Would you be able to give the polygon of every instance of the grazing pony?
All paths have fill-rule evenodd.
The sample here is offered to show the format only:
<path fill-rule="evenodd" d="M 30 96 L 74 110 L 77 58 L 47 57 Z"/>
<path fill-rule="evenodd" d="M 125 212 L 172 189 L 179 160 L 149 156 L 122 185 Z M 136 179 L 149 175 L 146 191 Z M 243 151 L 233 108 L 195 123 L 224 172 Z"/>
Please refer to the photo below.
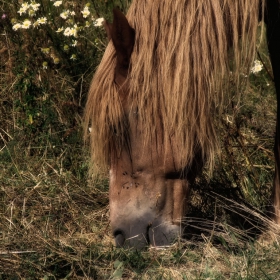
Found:
<path fill-rule="evenodd" d="M 259 19 L 264 19 L 267 25 L 267 36 L 278 100 L 280 96 L 280 0 L 134 0 L 126 17 L 118 9 L 114 9 L 114 19 L 112 24 L 106 22 L 105 27 L 108 35 L 111 39 L 91 84 L 85 111 L 85 126 L 91 126 L 90 138 L 92 161 L 96 172 L 110 170 L 110 219 L 115 240 L 117 245 L 141 248 L 149 244 L 153 246 L 162 246 L 171 244 L 181 233 L 181 221 L 186 213 L 186 205 L 191 184 L 205 166 L 212 170 L 215 154 L 218 148 L 213 119 L 218 115 L 230 86 L 234 83 L 237 91 L 242 86 L 239 73 L 248 73 L 253 61 L 256 49 L 257 29 Z M 280 225 L 280 146 L 279 131 L 280 111 L 278 107 L 275 143 L 275 174 L 273 194 L 274 220 Z"/>

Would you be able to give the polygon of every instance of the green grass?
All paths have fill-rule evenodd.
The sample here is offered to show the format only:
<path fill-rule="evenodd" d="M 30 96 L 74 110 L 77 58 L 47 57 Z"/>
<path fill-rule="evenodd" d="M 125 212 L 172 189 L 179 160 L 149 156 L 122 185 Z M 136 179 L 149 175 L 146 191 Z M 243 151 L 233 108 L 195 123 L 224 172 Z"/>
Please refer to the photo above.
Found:
<path fill-rule="evenodd" d="M 169 248 L 159 249 L 152 248 L 139 252 L 132 250 L 115 248 L 109 221 L 108 192 L 108 180 L 99 178 L 92 180 L 88 174 L 88 150 L 82 139 L 82 113 L 90 81 L 106 44 L 104 30 L 91 28 L 77 50 L 78 59 L 74 61 L 69 60 L 69 53 L 63 51 L 67 38 L 61 38 L 51 29 L 39 37 L 36 30 L 19 33 L 12 30 L 11 19 L 18 16 L 19 3 L 11 4 L 4 1 L 0 8 L 0 15 L 7 12 L 8 18 L 0 21 L 5 31 L 1 34 L 0 47 L 0 203 L 0 279 L 280 279 L 280 243 L 279 228 L 271 223 L 264 213 L 266 207 L 270 202 L 274 166 L 272 153 L 274 137 L 276 105 L 274 89 L 270 76 L 265 70 L 249 77 L 251 84 L 242 96 L 240 105 L 226 107 L 219 129 L 221 133 L 221 155 L 217 159 L 216 169 L 210 181 L 205 173 L 195 183 L 190 196 L 185 239 L 177 242 Z M 111 8 L 117 4 L 125 9 L 129 1 L 89 1 L 95 16 L 110 18 Z M 46 47 L 48 41 L 61 61 L 59 65 L 54 64 L 51 58 L 44 55 L 36 46 Z M 269 71 L 271 70 L 265 44 L 260 47 L 260 54 Z M 48 70 L 41 69 L 43 60 L 48 60 Z M 76 1 L 83 7 L 86 1 Z M 45 5 L 48 1 L 41 0 L 40 4 Z"/>

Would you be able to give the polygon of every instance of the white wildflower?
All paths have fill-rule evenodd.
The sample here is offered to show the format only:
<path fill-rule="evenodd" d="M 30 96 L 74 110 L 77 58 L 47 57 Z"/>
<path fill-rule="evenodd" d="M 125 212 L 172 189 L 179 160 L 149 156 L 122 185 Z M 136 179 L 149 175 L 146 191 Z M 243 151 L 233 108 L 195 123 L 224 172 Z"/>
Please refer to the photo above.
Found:
<path fill-rule="evenodd" d="M 73 40 L 71 46 L 76 47 L 78 42 L 76 41 L 78 40 Z"/>
<path fill-rule="evenodd" d="M 77 37 L 78 27 L 76 23 L 74 26 L 74 28 L 72 28 L 72 35 L 75 37 Z"/>
<path fill-rule="evenodd" d="M 29 8 L 29 4 L 25 2 L 23 2 L 19 11 L 18 12 L 21 16 L 24 12 L 25 14 Z"/>
<path fill-rule="evenodd" d="M 40 4 L 38 3 L 33 2 L 28 6 L 31 7 L 35 12 L 39 10 L 39 8 Z"/>
<path fill-rule="evenodd" d="M 99 18 L 95 20 L 94 25 L 95 27 L 99 27 L 103 25 L 102 24 L 104 20 L 104 18 Z"/>
<path fill-rule="evenodd" d="M 250 71 L 251 71 L 251 73 L 255 74 L 259 72 L 263 69 L 263 66 L 261 62 L 262 61 L 256 60 L 255 59 L 254 64 Z"/>
<path fill-rule="evenodd" d="M 76 15 L 75 14 L 75 11 L 71 11 L 70 14 L 72 16 Z"/>
<path fill-rule="evenodd" d="M 90 12 L 88 6 L 85 6 L 83 11 L 80 12 L 82 13 L 84 18 L 87 18 L 90 14 Z"/>
<path fill-rule="evenodd" d="M 23 2 L 21 6 L 21 8 L 22 8 L 26 10 L 29 8 L 29 4 L 27 2 Z"/>
<path fill-rule="evenodd" d="M 15 23 L 17 24 L 14 24 L 12 28 L 14 28 L 12 29 L 16 31 L 22 27 L 20 23 Z"/>
<path fill-rule="evenodd" d="M 21 26 L 21 28 L 26 29 L 28 29 L 31 25 L 32 24 L 30 20 L 27 19 L 26 18 Z"/>
<path fill-rule="evenodd" d="M 76 54 L 72 54 L 70 58 L 72 60 L 76 60 L 77 59 Z"/>
<path fill-rule="evenodd" d="M 65 29 L 63 34 L 66 36 L 71 36 L 71 29 L 72 28 L 68 27 Z"/>
<path fill-rule="evenodd" d="M 65 29 L 63 34 L 68 37 L 71 36 L 77 37 L 78 28 L 77 25 L 73 25 L 75 26 L 72 28 L 68 27 Z"/>
<path fill-rule="evenodd" d="M 38 21 L 34 22 L 38 24 L 38 25 L 42 24 L 46 24 L 47 22 L 47 18 L 46 17 L 42 17 L 36 20 Z"/>
<path fill-rule="evenodd" d="M 65 10 L 67 11 L 62 12 L 60 15 L 61 18 L 66 19 L 68 18 L 70 12 L 68 11 L 70 10 Z"/>
<path fill-rule="evenodd" d="M 27 9 L 26 9 L 22 7 L 21 7 L 19 11 L 17 13 L 21 14 L 20 15 L 20 16 L 25 13 L 26 13 Z"/>
<path fill-rule="evenodd" d="M 65 28 L 62 27 L 58 28 L 59 29 L 55 32 L 59 33 L 63 31 L 64 29 Z"/>
<path fill-rule="evenodd" d="M 57 7 L 59 7 L 62 3 L 62 1 L 55 1 L 53 5 Z"/>
<path fill-rule="evenodd" d="M 39 26 L 40 25 L 38 21 L 36 21 L 33 23 L 33 27 L 35 27 L 35 28 Z"/>
<path fill-rule="evenodd" d="M 30 15 L 28 16 L 34 17 L 36 14 L 34 10 L 30 9 L 28 13 Z"/>

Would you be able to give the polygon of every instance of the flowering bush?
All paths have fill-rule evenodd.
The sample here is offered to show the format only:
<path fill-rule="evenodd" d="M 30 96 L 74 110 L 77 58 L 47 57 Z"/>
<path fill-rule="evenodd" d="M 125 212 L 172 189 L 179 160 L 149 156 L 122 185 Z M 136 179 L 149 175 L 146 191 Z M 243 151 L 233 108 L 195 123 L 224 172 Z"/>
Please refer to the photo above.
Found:
<path fill-rule="evenodd" d="M 112 0 L 102 1 L 90 0 L 62 1 L 50 0 L 14 0 L 12 1 L 4 1 L 0 8 L 0 23 L 1 35 L 4 40 L 0 40 L 1 73 L 5 73 L 5 78 L 10 77 L 2 88 L 10 88 L 1 96 L 10 107 L 11 112 L 5 106 L 5 114 L 7 114 L 7 126 L 11 125 L 8 119 L 13 114 L 15 123 L 11 129 L 18 128 L 10 134 L 18 134 L 20 141 L 24 145 L 30 146 L 31 141 L 37 147 L 41 142 L 42 146 L 59 147 L 63 142 L 82 138 L 76 134 L 81 130 L 81 117 L 90 82 L 96 68 L 99 63 L 108 40 L 102 25 L 104 18 L 111 20 L 112 10 L 115 6 L 121 7 L 125 10 L 130 1 L 124 0 Z M 6 117 L 1 116 L 1 125 Z"/>
<path fill-rule="evenodd" d="M 102 50 L 104 45 L 99 31 L 93 29 L 99 29 L 102 25 L 104 18 L 98 16 L 91 3 L 79 3 L 79 5 L 73 2 L 65 1 L 52 1 L 41 1 L 41 3 L 37 3 L 34 1 L 21 3 L 17 12 L 18 17 L 14 17 L 11 21 L 13 30 L 19 32 L 25 30 L 29 30 L 33 36 L 36 31 L 41 36 L 43 31 L 47 37 L 51 33 L 53 41 L 41 42 L 42 46 L 37 46 L 40 48 L 45 59 L 42 63 L 43 70 L 48 68 L 48 60 L 55 64 L 60 64 L 62 57 L 65 57 L 72 60 L 76 60 L 78 58 L 82 48 L 86 45 L 85 40 L 89 40 L 89 34 L 99 33 L 91 43 L 92 47 L 96 47 Z M 59 45 L 53 43 L 58 40 L 61 41 Z M 80 49 L 76 48 L 80 45 Z M 58 36 L 55 36 L 55 32 Z"/>

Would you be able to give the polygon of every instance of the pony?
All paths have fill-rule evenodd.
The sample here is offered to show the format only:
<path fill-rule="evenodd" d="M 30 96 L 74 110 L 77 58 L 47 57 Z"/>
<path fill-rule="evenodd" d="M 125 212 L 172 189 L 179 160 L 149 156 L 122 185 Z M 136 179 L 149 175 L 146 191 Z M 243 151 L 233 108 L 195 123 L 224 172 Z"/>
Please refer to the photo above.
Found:
<path fill-rule="evenodd" d="M 169 245 L 182 234 L 181 222 L 186 214 L 186 208 L 190 187 L 203 168 L 213 170 L 215 154 L 219 148 L 214 123 L 227 96 L 229 85 L 234 83 L 237 92 L 243 85 L 239 73 L 249 73 L 256 51 L 257 29 L 259 20 L 263 19 L 267 26 L 267 39 L 274 75 L 278 104 L 280 96 L 280 0 L 198 0 L 133 0 L 126 16 L 117 8 L 113 10 L 114 18 L 112 23 L 104 23 L 110 41 L 91 84 L 85 109 L 85 127 L 91 127 L 90 140 L 91 156 L 94 172 L 109 172 L 109 190 L 110 220 L 115 241 L 117 246 L 127 246 L 140 249 L 148 245 L 155 246 L 164 246 Z M 275 174 L 273 192 L 274 223 L 280 224 L 280 146 L 279 131 L 280 111 L 278 107 L 275 143 Z"/>

